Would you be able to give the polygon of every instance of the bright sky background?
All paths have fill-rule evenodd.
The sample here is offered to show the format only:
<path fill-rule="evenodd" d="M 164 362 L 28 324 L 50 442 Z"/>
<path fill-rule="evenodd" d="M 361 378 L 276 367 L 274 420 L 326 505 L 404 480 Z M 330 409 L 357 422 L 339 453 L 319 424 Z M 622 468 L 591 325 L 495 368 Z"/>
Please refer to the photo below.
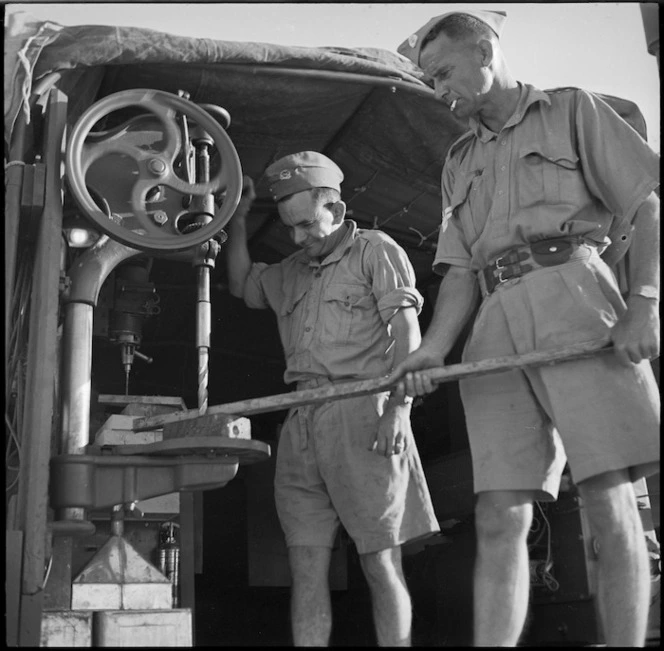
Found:
<path fill-rule="evenodd" d="M 659 76 L 656 58 L 648 53 L 639 3 L 588 2 L 570 3 L 440 3 L 418 4 L 394 3 L 137 3 L 108 4 L 89 2 L 85 3 L 9 3 L 8 11 L 23 9 L 38 18 L 48 19 L 65 25 L 98 24 L 145 27 L 180 35 L 239 41 L 255 41 L 285 45 L 310 46 L 376 47 L 395 51 L 397 46 L 432 17 L 453 9 L 472 8 L 503 9 L 508 13 L 501 40 L 511 70 L 517 79 L 542 88 L 576 86 L 634 101 L 645 116 L 650 145 L 660 153 L 660 95 Z"/>

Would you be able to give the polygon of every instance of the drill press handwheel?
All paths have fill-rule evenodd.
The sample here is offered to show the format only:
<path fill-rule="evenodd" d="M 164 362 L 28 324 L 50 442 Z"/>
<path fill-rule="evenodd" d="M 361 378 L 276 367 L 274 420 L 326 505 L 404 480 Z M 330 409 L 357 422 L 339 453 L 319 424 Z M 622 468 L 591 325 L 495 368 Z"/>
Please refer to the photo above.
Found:
<path fill-rule="evenodd" d="M 162 91 L 147 89 L 132 89 L 115 93 L 100 100 L 86 110 L 73 128 L 66 152 L 66 174 L 72 194 L 79 208 L 104 233 L 124 244 L 145 251 L 179 251 L 189 249 L 209 240 L 219 232 L 232 216 L 239 202 L 242 189 L 242 170 L 235 147 L 223 127 L 209 112 L 183 97 Z M 147 205 L 151 200 L 157 187 L 165 187 L 184 197 L 224 194 L 223 203 L 209 223 L 184 233 L 178 229 L 178 215 L 169 214 L 163 210 L 148 210 Z M 177 163 L 181 162 L 188 146 L 183 136 L 188 131 L 177 122 L 180 116 L 198 125 L 210 138 L 219 155 L 220 164 L 215 175 L 206 183 L 189 182 L 177 175 Z M 100 208 L 93 198 L 86 182 L 91 167 L 106 158 L 111 165 L 121 164 L 132 169 L 127 172 L 129 214 L 121 215 Z M 109 114 L 129 107 L 138 107 L 142 114 L 118 128 L 102 133 L 92 131 L 93 127 Z M 136 141 L 136 129 L 149 124 L 159 126 L 163 136 L 163 146 L 156 149 Z"/>

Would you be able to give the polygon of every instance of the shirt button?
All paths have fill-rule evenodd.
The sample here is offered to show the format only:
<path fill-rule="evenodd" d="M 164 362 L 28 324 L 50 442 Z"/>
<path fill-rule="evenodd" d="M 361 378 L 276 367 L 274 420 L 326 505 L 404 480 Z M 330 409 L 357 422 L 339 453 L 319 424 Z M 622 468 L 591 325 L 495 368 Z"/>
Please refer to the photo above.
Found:
<path fill-rule="evenodd" d="M 506 170 L 506 166 L 503 165 L 500 169 L 502 170 L 500 171 L 504 171 Z"/>
<path fill-rule="evenodd" d="M 503 190 L 499 190 L 498 193 L 499 195 L 503 195 Z"/>
<path fill-rule="evenodd" d="M 503 146 L 505 146 L 506 145 L 506 141 L 507 140 L 503 139 L 500 144 Z"/>
<path fill-rule="evenodd" d="M 305 332 L 309 332 L 313 329 L 312 328 L 308 326 L 304 328 Z"/>
<path fill-rule="evenodd" d="M 315 272 L 314 275 L 315 278 L 319 278 L 321 276 L 321 272 Z"/>

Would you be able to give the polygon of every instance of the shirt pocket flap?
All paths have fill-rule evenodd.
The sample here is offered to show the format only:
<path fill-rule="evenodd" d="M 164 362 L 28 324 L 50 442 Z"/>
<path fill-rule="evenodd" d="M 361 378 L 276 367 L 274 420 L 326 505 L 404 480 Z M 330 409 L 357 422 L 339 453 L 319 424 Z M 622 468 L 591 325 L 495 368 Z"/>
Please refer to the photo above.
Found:
<path fill-rule="evenodd" d="M 579 157 L 569 146 L 561 142 L 530 142 L 521 147 L 519 155 L 520 159 L 526 159 L 531 156 L 533 162 L 538 162 L 542 159 L 569 170 L 576 170 L 579 166 Z"/>
<path fill-rule="evenodd" d="M 350 307 L 361 304 L 369 297 L 369 289 L 361 285 L 339 284 L 332 284 L 325 289 L 323 296 L 323 300 L 327 302 L 332 301 L 336 301 L 341 303 L 346 307 Z"/>
<path fill-rule="evenodd" d="M 461 174 L 461 175 L 455 183 L 452 194 L 450 199 L 449 208 L 452 213 L 461 205 L 467 201 L 469 191 L 474 179 L 482 174 L 481 170 L 477 171 L 467 172 Z"/>
<path fill-rule="evenodd" d="M 286 316 L 291 314 L 297 305 L 302 299 L 308 290 L 308 286 L 301 286 L 301 287 L 291 294 L 292 295 L 287 296 L 280 308 L 280 316 Z"/>

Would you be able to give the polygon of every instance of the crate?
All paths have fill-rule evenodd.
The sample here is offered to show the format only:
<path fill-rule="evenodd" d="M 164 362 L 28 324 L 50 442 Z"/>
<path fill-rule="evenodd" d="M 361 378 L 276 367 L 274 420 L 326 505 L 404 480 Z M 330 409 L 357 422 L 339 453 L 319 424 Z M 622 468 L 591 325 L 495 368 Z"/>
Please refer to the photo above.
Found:
<path fill-rule="evenodd" d="M 66 610 L 54 610 L 52 611 L 43 611 L 42 616 L 40 647 L 92 647 L 92 612 L 86 612 Z"/>
<path fill-rule="evenodd" d="M 181 609 L 138 611 L 99 611 L 94 613 L 93 636 L 94 646 L 111 647 L 132 647 L 193 646 L 191 609 Z"/>

